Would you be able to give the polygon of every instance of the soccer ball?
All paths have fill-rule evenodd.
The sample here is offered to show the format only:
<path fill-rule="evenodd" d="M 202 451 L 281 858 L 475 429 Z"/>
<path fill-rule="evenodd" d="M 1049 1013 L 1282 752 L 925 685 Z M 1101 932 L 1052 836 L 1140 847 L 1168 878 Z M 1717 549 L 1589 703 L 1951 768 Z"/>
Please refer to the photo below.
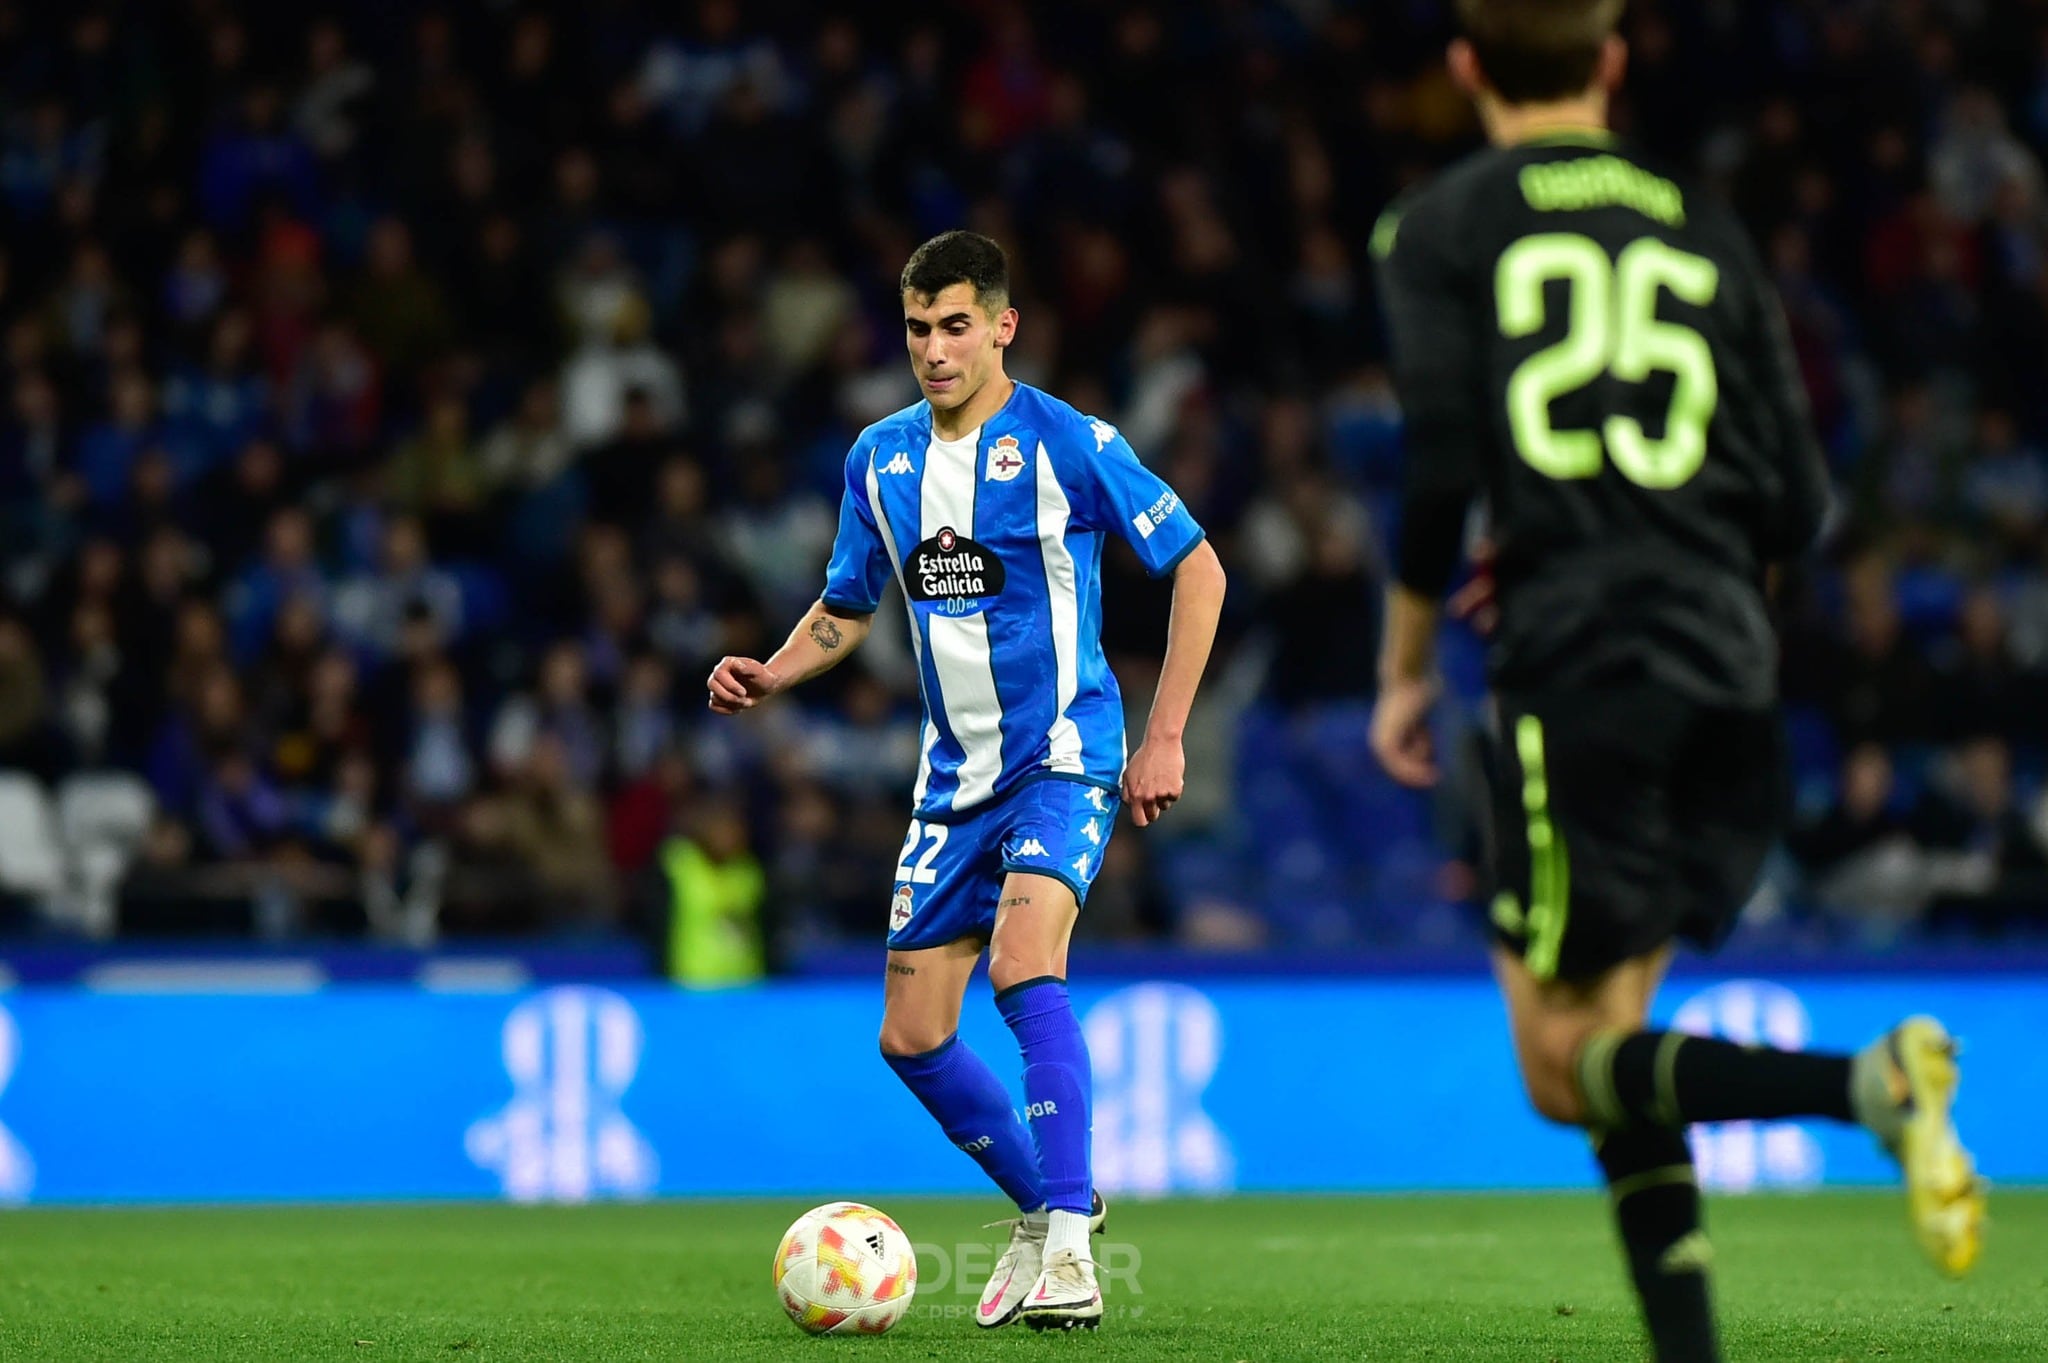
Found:
<path fill-rule="evenodd" d="M 800 1328 L 811 1334 L 885 1333 L 905 1315 L 913 1299 L 917 1272 L 915 1253 L 905 1234 L 891 1218 L 866 1204 L 844 1201 L 813 1208 L 789 1227 L 776 1252 L 772 1273 L 776 1293 L 789 1317 Z"/>

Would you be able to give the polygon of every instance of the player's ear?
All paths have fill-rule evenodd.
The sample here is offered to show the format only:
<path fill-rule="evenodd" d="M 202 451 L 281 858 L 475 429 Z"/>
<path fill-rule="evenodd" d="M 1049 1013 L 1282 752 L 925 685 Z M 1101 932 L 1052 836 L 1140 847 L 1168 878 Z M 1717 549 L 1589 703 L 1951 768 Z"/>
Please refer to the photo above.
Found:
<path fill-rule="evenodd" d="M 1465 38 L 1459 36 L 1449 43 L 1446 50 L 1446 65 L 1455 83 L 1467 96 L 1476 98 L 1486 91 L 1488 84 L 1472 44 Z"/>
<path fill-rule="evenodd" d="M 1008 347 L 1014 340 L 1020 316 L 1014 307 L 1008 307 L 1000 314 L 996 323 L 994 345 L 999 349 Z"/>

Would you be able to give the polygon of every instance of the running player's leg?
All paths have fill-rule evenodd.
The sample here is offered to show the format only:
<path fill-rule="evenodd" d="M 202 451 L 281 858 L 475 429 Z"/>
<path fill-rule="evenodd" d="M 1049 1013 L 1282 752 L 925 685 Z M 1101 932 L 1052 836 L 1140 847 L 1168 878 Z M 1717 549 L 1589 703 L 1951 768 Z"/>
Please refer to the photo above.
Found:
<path fill-rule="evenodd" d="M 1676 935 L 1710 944 L 1724 935 L 1747 895 L 1776 827 L 1767 785 L 1778 759 L 1756 734 L 1703 720 L 1700 707 L 1646 684 L 1587 694 L 1500 699 L 1503 733 L 1496 773 L 1496 933 L 1516 964 L 1504 984 L 1526 973 L 1533 985 L 1589 989 L 1629 962 L 1662 952 Z M 1649 1029 L 1638 1018 L 1581 1031 L 1584 1010 L 1568 1010 L 1572 1025 L 1539 1026 L 1516 1038 L 1531 1099 L 1552 1120 L 1607 1130 L 1638 1123 L 1677 1127 L 1691 1122 L 1814 1116 L 1856 1121 L 1849 1056 L 1740 1046 L 1720 1040 Z M 1741 837 L 1713 809 L 1754 808 Z"/>
<path fill-rule="evenodd" d="M 1503 890 L 1493 917 L 1501 941 L 1495 967 L 1507 998 L 1519 1063 L 1533 1104 L 1545 1116 L 1591 1129 L 1647 1322 L 1660 1359 L 1713 1359 L 1712 1329 L 1697 1185 L 1681 1128 L 1695 1120 L 1812 1116 L 1862 1121 L 1882 1134 L 1915 1095 L 1891 1081 L 1878 1049 L 1861 1058 L 1749 1048 L 1647 1028 L 1647 1012 L 1675 934 L 1710 945 L 1726 934 L 1775 835 L 1776 748 L 1760 736 L 1768 716 L 1703 721 L 1696 707 L 1646 689 L 1624 688 L 1610 694 L 1501 703 L 1509 743 L 1498 753 L 1495 869 Z M 1923 1145 L 1959 1156 L 1960 1146 L 1934 1140 L 1948 1128 L 1944 1094 Z"/>
<path fill-rule="evenodd" d="M 1697 1176 L 1679 1122 L 1590 1122 L 1573 1061 L 1595 1038 L 1641 1031 L 1670 955 L 1670 939 L 1683 914 L 1670 857 L 1672 771 L 1681 758 L 1690 707 L 1643 687 L 1598 694 L 1500 699 L 1502 735 L 1493 772 L 1497 799 L 1492 862 L 1500 893 L 1494 904 L 1495 969 L 1507 1006 L 1519 1067 L 1533 1106 L 1553 1120 L 1590 1126 L 1624 1254 L 1659 1363 L 1710 1363 L 1718 1358 Z"/>
<path fill-rule="evenodd" d="M 1673 1126 L 1644 1123 L 1589 1134 L 1609 1191 L 1618 1232 L 1658 1363 L 1709 1363 L 1718 1358 L 1699 1186 L 1683 1130 Z M 1671 954 L 1668 947 L 1621 962 L 1594 980 L 1578 983 L 1536 979 L 1518 954 L 1496 945 L 1493 963 L 1507 1006 L 1516 1053 L 1532 1102 L 1549 1116 L 1570 1107 L 1570 1072 L 1552 1063 L 1548 1057 L 1573 1054 L 1586 1038 L 1611 1030 L 1640 1029 Z"/>
<path fill-rule="evenodd" d="M 1653 1121 L 1668 1125 L 1711 1120 L 1817 1116 L 1864 1125 L 1898 1159 L 1904 1172 L 1914 1230 L 1924 1252 L 1944 1273 L 1961 1274 L 1979 1254 L 1985 1195 L 1949 1114 L 1958 1078 L 1953 1042 L 1937 1021 L 1918 1016 L 1903 1022 L 1856 1055 L 1782 1051 L 1635 1027 L 1604 1031 L 1580 1046 L 1572 1059 L 1573 1079 L 1595 1125 Z M 1787 802 L 1779 718 L 1770 712 L 1704 711 L 1691 724 L 1670 789 L 1673 803 L 1670 856 L 1677 873 L 1673 893 L 1692 898 L 1676 925 L 1678 933 L 1709 947 L 1724 937 L 1753 888 L 1758 868 L 1782 829 Z"/>
<path fill-rule="evenodd" d="M 953 1143 L 973 1158 L 1024 1214 L 1039 1214 L 1045 1206 L 1037 1153 L 1003 1083 L 957 1034 L 964 991 L 990 928 L 1000 868 L 995 821 L 984 817 L 949 826 L 913 823 L 892 901 L 881 1044 L 885 1060 L 938 1122 Z"/>

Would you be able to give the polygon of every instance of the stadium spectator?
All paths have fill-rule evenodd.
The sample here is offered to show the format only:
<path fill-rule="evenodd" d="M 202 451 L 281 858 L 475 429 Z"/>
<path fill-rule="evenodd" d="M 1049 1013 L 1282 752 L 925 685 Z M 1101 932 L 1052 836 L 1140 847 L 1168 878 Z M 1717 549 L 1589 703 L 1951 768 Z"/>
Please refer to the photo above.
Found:
<path fill-rule="evenodd" d="M 904 4 L 513 7 L 464 3 L 414 11 L 350 0 L 311 13 L 129 4 L 17 15 L 0 56 L 0 603 L 12 714 L 34 716 L 9 754 L 48 777 L 107 762 L 149 773 L 165 810 L 146 862 L 161 925 L 250 925 L 168 894 L 213 858 L 285 855 L 403 871 L 421 845 L 447 854 L 451 931 L 557 923 L 605 860 L 645 867 L 683 792 L 730 785 L 790 940 L 873 928 L 875 888 L 823 891 L 838 870 L 884 860 L 901 834 L 865 826 L 871 797 L 915 768 L 908 643 L 887 606 L 859 663 L 782 722 L 713 735 L 678 692 L 815 595 L 840 457 L 861 428 L 907 402 L 895 270 L 917 239 L 962 224 L 1003 236 L 1025 307 L 1014 372 L 1082 400 L 1191 500 L 1236 581 L 1215 663 L 1221 732 L 1189 735 L 1190 759 L 1241 773 L 1194 851 L 1150 847 L 1114 896 L 1122 931 L 1178 931 L 1183 908 L 1285 940 L 1289 904 L 1416 898 L 1373 922 L 1420 923 L 1451 850 L 1415 840 L 1456 819 L 1395 805 L 1308 740 L 1254 752 L 1275 707 L 1336 713 L 1370 691 L 1371 611 L 1403 453 L 1367 265 L 1372 221 L 1393 192 L 1471 145 L 1476 131 L 1438 69 L 1449 5 L 1146 3 L 974 9 L 941 22 Z M 2036 694 L 2048 664 L 2048 190 L 2048 19 L 2029 6 L 1672 5 L 1631 6 L 1632 77 L 1616 111 L 1631 134 L 1736 200 L 1780 289 L 1840 495 L 1831 553 L 1783 590 L 1786 690 L 1820 726 L 1801 782 L 1832 820 L 1795 845 L 1822 901 L 1885 906 L 1934 896 L 1911 872 L 1845 874 L 1901 832 L 1874 768 L 1916 792 L 1934 744 L 1966 745 L 1965 841 L 2013 849 L 2048 767 Z M 1232 826 L 1287 786 L 1371 815 L 1302 819 L 1316 839 L 1269 863 Z M 2013 865 L 1997 872 L 1989 929 L 2040 923 L 2048 892 Z M 1149 586 L 1113 552 L 1103 570 L 1111 597 Z M 539 857 L 558 888 L 524 903 L 516 879 Z M 1112 659 L 1159 653 L 1161 640 L 1111 636 Z M 2004 740 L 2007 798 L 1993 798 L 1990 736 Z M 1477 668 L 1446 676 L 1469 701 Z"/>

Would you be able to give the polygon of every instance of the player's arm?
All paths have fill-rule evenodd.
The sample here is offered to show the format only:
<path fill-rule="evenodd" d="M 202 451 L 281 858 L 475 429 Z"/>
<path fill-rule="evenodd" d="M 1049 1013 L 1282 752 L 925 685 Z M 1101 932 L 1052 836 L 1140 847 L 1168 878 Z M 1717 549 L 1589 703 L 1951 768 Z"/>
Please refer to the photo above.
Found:
<path fill-rule="evenodd" d="M 1480 340 L 1473 312 L 1475 296 L 1452 259 L 1440 224 L 1386 219 L 1373 240 L 1405 429 L 1406 461 L 1401 540 L 1385 608 L 1377 701 L 1370 731 L 1373 750 L 1388 772 L 1406 785 L 1427 786 L 1437 779 L 1427 717 L 1437 693 L 1435 643 L 1442 601 L 1460 558 L 1466 512 L 1477 489 L 1485 404 L 1481 401 Z"/>
<path fill-rule="evenodd" d="M 1196 543 L 1173 570 L 1173 592 L 1166 651 L 1143 739 L 1127 764 L 1122 793 L 1137 825 L 1144 828 L 1180 797 L 1184 787 L 1183 737 L 1197 689 L 1214 641 L 1227 586 L 1226 574 L 1215 552 L 1206 539 Z"/>
<path fill-rule="evenodd" d="M 735 714 L 833 667 L 850 655 L 866 638 L 891 568 L 865 488 L 866 465 L 873 453 L 862 454 L 865 436 L 848 458 L 839 524 L 824 591 L 782 645 L 767 661 L 729 656 L 721 659 L 707 680 L 710 709 L 719 714 Z"/>
<path fill-rule="evenodd" d="M 1123 436 L 1105 422 L 1095 421 L 1071 437 L 1069 469 L 1074 519 L 1089 528 L 1118 535 L 1135 553 L 1146 572 L 1156 578 L 1172 576 L 1174 586 L 1166 654 L 1145 735 L 1126 763 L 1120 790 L 1140 827 L 1155 820 L 1180 797 L 1185 784 L 1182 736 L 1213 643 L 1226 587 L 1225 574 L 1204 532 L 1176 492 L 1142 464 Z"/>
<path fill-rule="evenodd" d="M 873 613 L 857 614 L 823 600 L 816 602 L 780 649 L 764 662 L 736 656 L 724 657 L 709 676 L 710 708 L 720 714 L 734 714 L 834 667 L 862 643 L 872 627 Z"/>

